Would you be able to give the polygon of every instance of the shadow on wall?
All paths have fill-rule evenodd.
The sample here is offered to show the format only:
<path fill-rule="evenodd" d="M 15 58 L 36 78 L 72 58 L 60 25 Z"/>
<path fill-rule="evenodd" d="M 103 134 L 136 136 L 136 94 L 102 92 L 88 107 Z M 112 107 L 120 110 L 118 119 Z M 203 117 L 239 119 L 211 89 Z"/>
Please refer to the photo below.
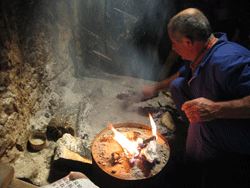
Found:
<path fill-rule="evenodd" d="M 158 1 L 154 0 L 144 1 L 133 0 L 128 1 L 120 0 L 95 0 L 91 1 L 80 1 L 78 8 L 78 14 L 80 29 L 79 28 L 80 38 L 80 45 L 83 52 L 81 55 L 84 60 L 83 62 L 76 63 L 77 75 L 82 76 L 88 75 L 88 71 L 92 69 L 96 69 L 113 74 L 117 74 L 153 80 L 157 80 L 157 75 L 171 48 L 171 44 L 168 38 L 167 29 L 167 24 L 169 20 L 175 13 L 175 7 L 171 0 L 164 0 Z"/>

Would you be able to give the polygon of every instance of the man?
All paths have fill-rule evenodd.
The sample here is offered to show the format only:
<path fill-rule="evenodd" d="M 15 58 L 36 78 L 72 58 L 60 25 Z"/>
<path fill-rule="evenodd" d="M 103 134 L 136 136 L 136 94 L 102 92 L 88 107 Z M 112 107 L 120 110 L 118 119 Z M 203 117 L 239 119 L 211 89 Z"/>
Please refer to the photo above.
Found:
<path fill-rule="evenodd" d="M 190 8 L 179 13 L 171 19 L 168 28 L 169 35 L 172 42 L 172 49 L 176 51 L 186 62 L 184 67 L 182 67 L 179 73 L 164 81 L 153 86 L 142 88 L 142 93 L 144 98 L 154 95 L 160 90 L 169 87 L 171 88 L 172 97 L 183 120 L 189 124 L 188 136 L 186 146 L 186 158 L 189 164 L 202 164 L 209 160 L 223 156 L 229 153 L 250 154 L 250 55 L 250 51 L 235 43 L 228 41 L 226 34 L 220 33 L 216 33 L 212 34 L 209 22 L 202 12 L 196 9 Z"/>

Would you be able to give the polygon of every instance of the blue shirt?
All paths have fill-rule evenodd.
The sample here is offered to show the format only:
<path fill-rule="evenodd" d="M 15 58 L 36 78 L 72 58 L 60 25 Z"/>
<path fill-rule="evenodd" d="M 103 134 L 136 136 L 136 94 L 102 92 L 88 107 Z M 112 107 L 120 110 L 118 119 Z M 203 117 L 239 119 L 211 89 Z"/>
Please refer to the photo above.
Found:
<path fill-rule="evenodd" d="M 228 41 L 226 34 L 222 33 L 214 33 L 215 37 L 220 38 L 210 49 L 192 76 L 190 67 L 190 62 L 187 62 L 184 67 L 180 70 L 180 77 L 186 77 L 189 81 L 189 87 L 194 99 L 202 97 L 215 101 L 226 101 L 238 99 L 250 95 L 250 51 L 243 47 L 235 43 Z M 250 119 L 216 119 L 209 122 L 200 122 L 190 123 L 190 126 L 199 126 L 201 131 L 202 138 L 213 147 L 227 151 L 230 151 L 250 154 Z"/>

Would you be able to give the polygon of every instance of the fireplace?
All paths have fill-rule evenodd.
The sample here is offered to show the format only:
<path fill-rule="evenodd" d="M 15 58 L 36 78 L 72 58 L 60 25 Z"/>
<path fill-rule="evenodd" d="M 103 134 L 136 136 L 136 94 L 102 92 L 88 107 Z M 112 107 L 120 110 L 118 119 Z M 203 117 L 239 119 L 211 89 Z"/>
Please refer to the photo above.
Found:
<path fill-rule="evenodd" d="M 84 142 L 87 149 L 91 148 L 94 141 L 99 133 L 107 128 L 107 122 L 112 122 L 115 126 L 125 122 L 130 126 L 143 127 L 147 132 L 148 118 L 148 112 L 152 113 L 160 134 L 159 139 L 168 146 L 166 140 L 171 140 L 175 131 L 170 129 L 162 121 L 162 115 L 166 113 L 174 118 L 178 123 L 182 124 L 169 93 L 165 91 L 158 98 L 132 105 L 132 108 L 124 108 L 124 100 L 116 96 L 133 96 L 141 87 L 154 84 L 157 79 L 164 57 L 160 57 L 158 50 L 155 46 L 160 45 L 166 57 L 170 51 L 171 45 L 164 45 L 168 39 L 164 33 L 159 34 L 162 22 L 151 22 L 153 27 L 159 28 L 152 32 L 145 24 L 145 19 L 155 19 L 160 15 L 165 19 L 169 19 L 175 12 L 165 16 L 164 12 L 175 7 L 171 1 L 162 6 L 157 3 L 153 5 L 150 1 L 146 2 L 130 1 L 104 0 L 85 1 L 79 0 L 72 1 L 68 0 L 57 1 L 41 0 L 37 1 L 29 0 L 12 2 L 1 0 L 0 21 L 1 33 L 0 50 L 0 161 L 15 166 L 15 177 L 27 180 L 38 186 L 49 184 L 50 168 L 53 162 L 54 151 L 58 147 L 57 142 L 66 132 Z M 46 147 L 39 151 L 34 151 L 29 142 L 29 136 L 37 132 L 47 135 Z M 162 164 L 162 170 L 151 175 L 146 176 L 141 179 L 149 179 L 165 172 Z M 114 164 L 121 157 L 118 151 L 113 153 Z M 141 139 L 151 138 L 150 132 Z M 151 15 L 147 15 L 148 9 L 152 10 Z M 166 164 L 168 161 L 168 152 L 166 152 Z M 148 168 L 151 168 L 151 163 L 147 162 Z M 161 163 L 163 159 L 152 163 Z M 111 176 L 117 174 L 114 170 Z"/>

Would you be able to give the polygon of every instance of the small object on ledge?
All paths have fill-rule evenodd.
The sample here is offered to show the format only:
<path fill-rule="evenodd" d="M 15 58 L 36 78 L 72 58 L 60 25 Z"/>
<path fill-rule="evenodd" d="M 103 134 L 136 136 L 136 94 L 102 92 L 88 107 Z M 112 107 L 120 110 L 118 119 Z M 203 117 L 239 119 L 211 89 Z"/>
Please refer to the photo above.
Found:
<path fill-rule="evenodd" d="M 46 147 L 46 143 L 47 137 L 45 133 L 37 132 L 36 133 L 32 133 L 29 137 L 29 140 L 31 148 L 36 151 L 39 151 L 45 148 Z"/>

